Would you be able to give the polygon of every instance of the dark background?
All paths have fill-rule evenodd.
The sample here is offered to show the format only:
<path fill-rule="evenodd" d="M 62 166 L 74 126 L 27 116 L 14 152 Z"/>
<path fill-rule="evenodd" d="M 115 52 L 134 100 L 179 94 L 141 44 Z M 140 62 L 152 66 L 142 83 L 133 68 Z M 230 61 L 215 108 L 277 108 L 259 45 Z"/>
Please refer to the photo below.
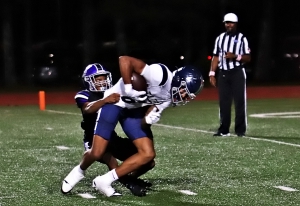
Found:
<path fill-rule="evenodd" d="M 113 73 L 114 83 L 119 79 L 118 60 L 119 55 L 131 55 L 142 59 L 148 63 L 160 62 L 168 65 L 171 70 L 187 64 L 198 66 L 206 80 L 210 64 L 209 58 L 212 54 L 215 38 L 224 31 L 223 16 L 229 12 L 236 13 L 239 19 L 238 28 L 248 39 L 252 56 L 252 61 L 246 68 L 249 84 L 298 84 L 300 76 L 300 23 L 299 1 L 284 0 L 149 0 L 32 0 L 1 0 L 0 66 L 0 88 L 39 87 L 39 86 L 56 87 L 78 86 L 82 72 L 87 64 L 98 62 L 102 64 Z"/>

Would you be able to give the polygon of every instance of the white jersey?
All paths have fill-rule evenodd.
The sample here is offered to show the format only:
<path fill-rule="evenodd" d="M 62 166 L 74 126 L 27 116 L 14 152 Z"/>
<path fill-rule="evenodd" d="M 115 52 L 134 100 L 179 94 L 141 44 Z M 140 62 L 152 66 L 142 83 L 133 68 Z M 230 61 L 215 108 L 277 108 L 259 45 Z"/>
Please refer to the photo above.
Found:
<path fill-rule="evenodd" d="M 155 104 L 158 109 L 160 113 L 166 108 L 171 105 L 171 84 L 173 76 L 172 72 L 163 64 L 153 64 L 149 65 L 146 65 L 143 70 L 141 74 L 146 80 L 148 85 L 147 88 L 147 98 L 144 102 L 138 103 L 127 103 L 122 100 L 122 96 L 126 96 L 125 92 L 124 83 L 121 77 L 118 82 L 111 88 L 105 91 L 104 98 L 108 96 L 113 93 L 119 93 L 121 97 L 119 102 L 115 103 L 115 105 L 125 108 L 131 109 Z"/>

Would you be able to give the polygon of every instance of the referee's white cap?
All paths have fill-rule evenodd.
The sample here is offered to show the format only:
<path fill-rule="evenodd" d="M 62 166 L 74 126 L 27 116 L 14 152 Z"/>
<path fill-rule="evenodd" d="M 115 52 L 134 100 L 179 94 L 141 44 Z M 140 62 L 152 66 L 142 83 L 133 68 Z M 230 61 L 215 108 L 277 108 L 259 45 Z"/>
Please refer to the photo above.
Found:
<path fill-rule="evenodd" d="M 238 22 L 238 18 L 236 14 L 232 13 L 227 13 L 224 17 L 224 18 L 223 22 L 227 22 L 225 21 L 232 22 Z"/>

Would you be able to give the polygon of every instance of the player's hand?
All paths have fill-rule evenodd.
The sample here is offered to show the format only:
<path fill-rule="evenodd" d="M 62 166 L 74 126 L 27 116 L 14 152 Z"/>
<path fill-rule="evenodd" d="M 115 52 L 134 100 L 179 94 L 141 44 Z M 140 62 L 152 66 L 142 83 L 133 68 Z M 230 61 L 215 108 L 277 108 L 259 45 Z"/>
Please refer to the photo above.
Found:
<path fill-rule="evenodd" d="M 236 57 L 236 55 L 235 54 L 230 52 L 226 52 L 224 56 L 224 58 L 229 59 L 235 59 Z"/>
<path fill-rule="evenodd" d="M 211 76 L 209 77 L 210 79 L 210 84 L 215 87 L 216 87 L 216 80 L 215 76 Z"/>
<path fill-rule="evenodd" d="M 120 99 L 120 94 L 116 93 L 113 93 L 111 94 L 104 99 L 105 103 L 117 103 Z"/>
<path fill-rule="evenodd" d="M 126 96 L 130 97 L 138 101 L 143 101 L 147 99 L 146 91 L 139 91 L 135 90 L 132 88 L 132 84 L 126 84 L 124 85 L 125 89 L 125 92 Z"/>
<path fill-rule="evenodd" d="M 145 116 L 145 120 L 147 124 L 153 124 L 157 123 L 160 119 L 161 114 L 158 112 L 156 112 L 156 108 L 154 107 L 150 113 L 149 111 L 149 114 Z"/>

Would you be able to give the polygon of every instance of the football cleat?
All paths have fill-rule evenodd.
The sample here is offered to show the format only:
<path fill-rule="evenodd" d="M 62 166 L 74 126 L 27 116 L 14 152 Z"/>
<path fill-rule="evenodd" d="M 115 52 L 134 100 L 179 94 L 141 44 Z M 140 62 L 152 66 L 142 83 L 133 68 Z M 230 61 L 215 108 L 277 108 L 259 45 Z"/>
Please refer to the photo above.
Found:
<path fill-rule="evenodd" d="M 133 181 L 140 186 L 145 188 L 149 188 L 152 187 L 152 183 L 142 179 L 138 178 Z"/>
<path fill-rule="evenodd" d="M 126 186 L 131 192 L 134 196 L 140 196 L 138 197 L 146 196 L 147 189 L 139 185 L 135 184 L 131 182 L 130 182 L 126 184 Z"/>
<path fill-rule="evenodd" d="M 84 173 L 81 173 L 80 170 L 79 165 L 74 168 L 73 169 L 67 176 L 63 181 L 62 183 L 61 190 L 62 193 L 65 194 L 69 193 L 78 182 L 84 178 Z"/>
<path fill-rule="evenodd" d="M 153 185 L 152 184 L 148 182 L 138 178 L 133 177 L 129 175 L 128 175 L 119 179 L 119 182 L 124 185 L 124 186 L 130 190 L 133 195 L 143 197 L 141 196 L 146 196 L 147 189 L 151 189 L 149 188 Z"/>
<path fill-rule="evenodd" d="M 93 181 L 92 186 L 97 190 L 102 193 L 106 196 L 108 197 L 115 196 L 121 196 L 121 194 L 116 192 L 114 188 L 109 184 L 108 184 L 104 181 L 102 176 L 97 176 Z"/>

